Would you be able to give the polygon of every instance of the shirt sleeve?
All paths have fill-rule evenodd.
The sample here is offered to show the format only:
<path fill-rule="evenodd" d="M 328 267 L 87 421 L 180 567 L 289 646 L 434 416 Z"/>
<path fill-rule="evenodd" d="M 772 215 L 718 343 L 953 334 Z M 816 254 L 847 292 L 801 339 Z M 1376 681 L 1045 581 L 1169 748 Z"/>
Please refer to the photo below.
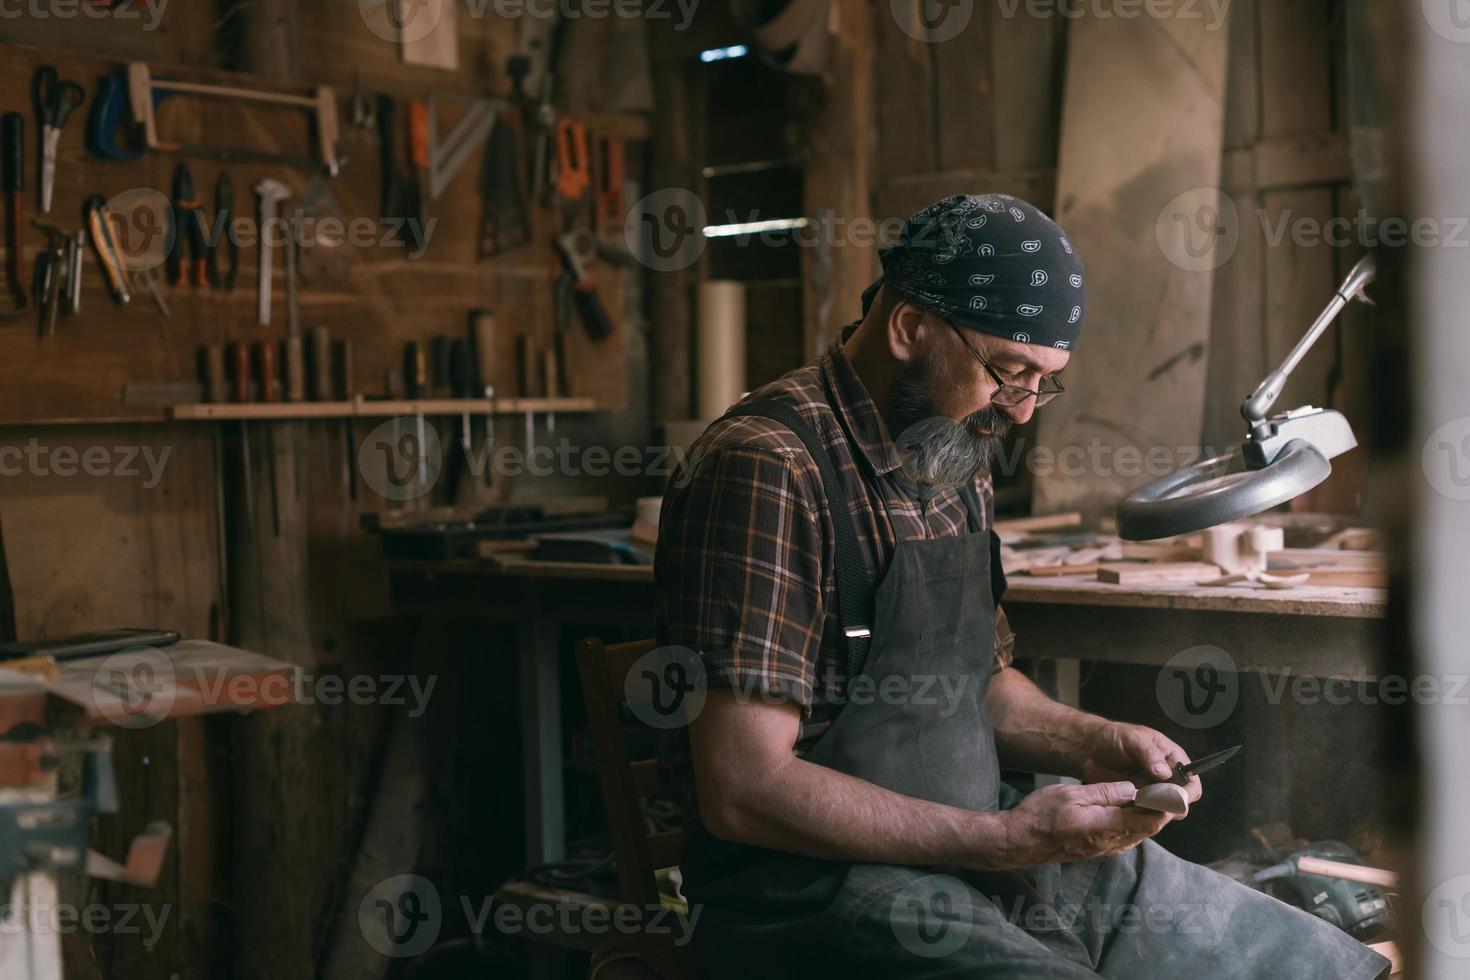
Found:
<path fill-rule="evenodd" d="M 995 661 L 994 671 L 998 672 L 1012 665 L 1014 658 L 1014 649 L 1016 637 L 1010 627 L 1006 616 L 1003 607 L 998 605 L 995 614 L 995 634 L 994 639 Z"/>
<path fill-rule="evenodd" d="M 738 446 L 713 450 L 678 478 L 665 497 L 655 558 L 660 643 L 687 646 L 702 653 L 710 687 L 734 687 L 745 692 L 794 701 L 806 710 L 811 706 L 825 614 L 822 580 L 824 541 L 810 474 L 803 472 L 804 459 L 772 448 Z"/>

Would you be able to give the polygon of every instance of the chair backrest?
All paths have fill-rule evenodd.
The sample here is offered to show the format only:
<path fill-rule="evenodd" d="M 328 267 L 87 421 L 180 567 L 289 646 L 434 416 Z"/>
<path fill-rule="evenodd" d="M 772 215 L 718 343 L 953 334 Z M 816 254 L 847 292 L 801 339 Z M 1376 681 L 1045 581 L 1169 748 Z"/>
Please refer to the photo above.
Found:
<path fill-rule="evenodd" d="M 606 646 L 598 639 L 586 639 L 577 645 L 577 661 L 592 734 L 596 744 L 597 765 L 614 847 L 614 852 L 623 900 L 647 908 L 658 904 L 659 898 L 655 872 L 678 864 L 683 836 L 679 830 L 648 832 L 640 801 L 659 795 L 657 759 L 633 759 L 619 706 L 625 701 L 625 679 L 639 659 L 656 648 L 652 640 Z"/>

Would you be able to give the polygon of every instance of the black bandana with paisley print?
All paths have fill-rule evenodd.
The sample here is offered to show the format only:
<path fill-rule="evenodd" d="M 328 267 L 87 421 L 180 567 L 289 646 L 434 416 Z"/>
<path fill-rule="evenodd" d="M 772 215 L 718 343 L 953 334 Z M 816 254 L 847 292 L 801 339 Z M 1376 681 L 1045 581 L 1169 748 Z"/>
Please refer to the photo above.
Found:
<path fill-rule="evenodd" d="M 1036 207 L 1007 194 L 955 195 L 934 203 L 906 220 L 897 241 L 879 251 L 884 275 L 863 293 L 864 316 L 881 284 L 886 283 L 907 300 L 955 324 L 1019 342 L 1072 350 L 1080 333 L 1085 313 L 1084 267 L 1061 229 Z"/>

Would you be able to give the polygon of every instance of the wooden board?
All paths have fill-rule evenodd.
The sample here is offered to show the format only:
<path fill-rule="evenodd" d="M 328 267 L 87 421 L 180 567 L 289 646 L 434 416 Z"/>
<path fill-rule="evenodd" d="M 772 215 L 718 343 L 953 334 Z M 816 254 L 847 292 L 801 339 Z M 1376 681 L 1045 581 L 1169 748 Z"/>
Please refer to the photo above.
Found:
<path fill-rule="evenodd" d="M 1183 268 L 1171 261 L 1156 236 L 1156 223 L 1178 195 L 1218 184 L 1222 139 L 1227 31 L 1208 29 L 1204 19 L 1100 17 L 1095 11 L 1072 22 L 1058 170 L 1058 220 L 1087 268 L 1088 320 L 1067 376 L 1068 395 L 1039 413 L 1038 442 L 1055 450 L 1089 446 L 1187 449 L 1199 443 L 1213 272 Z M 1038 510 L 1110 509 L 1122 494 L 1145 479 L 1111 468 L 1069 477 L 1062 468 L 1036 475 L 1034 505 Z"/>

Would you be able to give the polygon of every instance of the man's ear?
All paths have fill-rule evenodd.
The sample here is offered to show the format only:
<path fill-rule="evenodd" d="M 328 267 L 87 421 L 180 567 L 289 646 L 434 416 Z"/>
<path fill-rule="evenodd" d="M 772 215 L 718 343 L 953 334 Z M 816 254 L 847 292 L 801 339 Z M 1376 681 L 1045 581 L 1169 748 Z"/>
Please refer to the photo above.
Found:
<path fill-rule="evenodd" d="M 920 308 L 903 300 L 895 304 L 889 314 L 887 322 L 887 339 L 891 354 L 898 361 L 907 363 L 917 360 L 924 351 L 927 343 L 929 327 Z"/>

